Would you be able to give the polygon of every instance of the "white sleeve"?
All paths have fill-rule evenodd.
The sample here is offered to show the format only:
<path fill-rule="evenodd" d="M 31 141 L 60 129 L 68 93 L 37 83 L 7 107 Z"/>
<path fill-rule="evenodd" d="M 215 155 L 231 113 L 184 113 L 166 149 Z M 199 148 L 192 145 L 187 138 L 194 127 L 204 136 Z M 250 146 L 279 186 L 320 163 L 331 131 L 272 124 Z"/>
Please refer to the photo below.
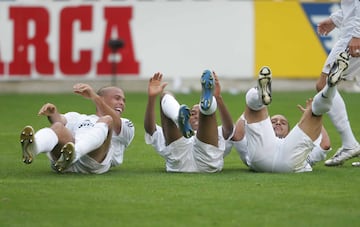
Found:
<path fill-rule="evenodd" d="M 121 118 L 122 124 L 121 131 L 118 137 L 121 138 L 121 143 L 126 147 L 131 143 L 134 137 L 135 131 L 134 125 L 133 124 L 130 120 L 125 118 Z"/>
<path fill-rule="evenodd" d="M 230 136 L 225 140 L 224 138 L 225 142 L 225 146 L 224 157 L 228 155 L 230 153 L 233 146 L 234 141 L 231 140 L 231 139 L 234 135 L 235 130 L 235 126 L 234 124 L 233 130 Z M 221 135 L 222 138 L 223 136 L 222 131 L 223 133 L 222 126 L 219 126 L 218 129 L 219 134 L 220 132 L 222 133 L 220 134 L 219 135 L 219 139 Z"/>
<path fill-rule="evenodd" d="M 121 130 L 119 134 L 117 135 L 113 132 L 111 140 L 110 149 L 112 157 L 112 166 L 117 166 L 123 163 L 123 159 L 125 151 L 132 141 L 134 137 L 135 129 L 132 122 L 129 120 L 125 118 L 121 118 L 122 124 Z"/>
<path fill-rule="evenodd" d="M 343 19 L 343 13 L 341 9 L 335 12 L 330 15 L 330 19 L 333 21 L 337 28 L 339 28 L 341 26 Z"/>
<path fill-rule="evenodd" d="M 248 156 L 247 147 L 247 141 L 245 137 L 241 140 L 239 141 L 234 141 L 230 139 L 233 137 L 235 131 L 235 127 L 234 125 L 234 129 L 229 139 L 225 140 L 225 146 L 224 157 L 228 155 L 231 151 L 233 147 L 234 147 L 239 155 L 240 159 L 242 160 L 245 165 L 249 165 L 247 163 L 247 154 Z"/>
<path fill-rule="evenodd" d="M 165 140 L 162 129 L 159 125 L 156 125 L 156 129 L 154 133 L 151 135 L 145 132 L 145 140 L 146 144 L 152 145 L 154 148 L 160 155 L 164 156 L 163 152 L 166 147 L 165 142 Z"/>
<path fill-rule="evenodd" d="M 225 143 L 225 148 L 224 155 L 222 156 L 226 157 L 231 151 L 233 147 L 233 142 L 235 141 L 230 140 L 226 140 Z"/>
<path fill-rule="evenodd" d="M 360 38 L 360 1 L 356 1 L 355 6 L 356 7 L 355 11 L 354 26 L 353 26 L 354 28 L 352 37 Z"/>
<path fill-rule="evenodd" d="M 229 140 L 225 142 L 226 146 L 224 153 L 224 157 L 228 155 L 231 151 L 233 147 L 234 147 L 243 163 L 248 166 L 247 160 L 248 160 L 247 142 L 244 136 L 244 139 L 243 139 L 239 141 L 233 141 Z"/>
<path fill-rule="evenodd" d="M 66 123 L 65 127 L 69 129 L 72 132 L 77 131 L 73 128 L 76 127 L 77 122 L 80 117 L 82 115 L 76 112 L 69 112 L 62 115 L 65 117 L 67 123 Z"/>
<path fill-rule="evenodd" d="M 242 160 L 245 165 L 248 165 L 248 159 L 247 142 L 245 135 L 244 138 L 242 140 L 234 142 L 234 146 L 239 155 L 240 159 Z"/>
<path fill-rule="evenodd" d="M 228 139 L 226 139 L 224 138 L 222 126 L 218 126 L 218 137 L 221 137 L 226 141 L 232 140 L 230 139 L 234 136 L 235 130 L 235 125 L 234 125 L 232 133 L 229 135 Z"/>

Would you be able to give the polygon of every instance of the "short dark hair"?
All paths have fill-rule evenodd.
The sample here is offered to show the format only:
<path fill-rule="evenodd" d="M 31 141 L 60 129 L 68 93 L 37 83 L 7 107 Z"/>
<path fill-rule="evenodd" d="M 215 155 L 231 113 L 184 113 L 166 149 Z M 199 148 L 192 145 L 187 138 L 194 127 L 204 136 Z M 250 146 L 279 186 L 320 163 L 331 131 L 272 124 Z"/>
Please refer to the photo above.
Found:
<path fill-rule="evenodd" d="M 108 85 L 106 86 L 104 86 L 99 89 L 98 88 L 97 94 L 100 96 L 104 96 L 107 91 L 113 88 L 117 88 L 116 87 Z"/>

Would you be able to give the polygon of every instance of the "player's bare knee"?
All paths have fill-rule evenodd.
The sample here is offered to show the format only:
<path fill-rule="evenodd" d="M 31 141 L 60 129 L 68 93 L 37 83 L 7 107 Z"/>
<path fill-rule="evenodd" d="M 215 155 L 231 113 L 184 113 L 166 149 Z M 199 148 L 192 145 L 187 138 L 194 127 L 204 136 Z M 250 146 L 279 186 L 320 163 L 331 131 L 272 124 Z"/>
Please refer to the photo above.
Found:
<path fill-rule="evenodd" d="M 74 139 L 70 131 L 60 122 L 56 122 L 51 125 L 51 129 L 54 131 L 58 138 L 58 143 L 62 145 L 63 145 L 68 142 L 74 142 Z"/>
<path fill-rule="evenodd" d="M 60 122 L 56 122 L 52 124 L 50 128 L 57 134 L 61 133 L 65 128 L 65 126 Z"/>

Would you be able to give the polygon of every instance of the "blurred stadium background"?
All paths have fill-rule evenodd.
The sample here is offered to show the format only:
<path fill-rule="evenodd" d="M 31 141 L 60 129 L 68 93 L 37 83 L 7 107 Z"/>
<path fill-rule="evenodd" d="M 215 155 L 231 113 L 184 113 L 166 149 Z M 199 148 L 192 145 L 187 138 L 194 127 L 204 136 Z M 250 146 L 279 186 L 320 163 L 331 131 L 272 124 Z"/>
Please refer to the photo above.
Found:
<path fill-rule="evenodd" d="M 121 86 L 127 91 L 146 91 L 147 80 L 154 72 L 161 71 L 170 83 L 169 89 L 179 92 L 187 92 L 199 89 L 197 81 L 203 69 L 208 68 L 215 70 L 222 80 L 223 90 L 235 93 L 246 89 L 253 83 L 253 79 L 261 65 L 268 65 L 272 68 L 275 80 L 274 90 L 313 90 L 316 78 L 318 77 L 327 54 L 337 38 L 338 30 L 325 37 L 321 37 L 316 34 L 316 24 L 339 7 L 339 1 L 279 0 L 151 0 L 0 0 L 0 93 L 55 93 L 71 91 L 72 84 L 80 81 L 91 83 L 95 88 L 111 83 Z M 352 91 L 360 90 L 356 83 L 343 83 L 341 89 Z"/>

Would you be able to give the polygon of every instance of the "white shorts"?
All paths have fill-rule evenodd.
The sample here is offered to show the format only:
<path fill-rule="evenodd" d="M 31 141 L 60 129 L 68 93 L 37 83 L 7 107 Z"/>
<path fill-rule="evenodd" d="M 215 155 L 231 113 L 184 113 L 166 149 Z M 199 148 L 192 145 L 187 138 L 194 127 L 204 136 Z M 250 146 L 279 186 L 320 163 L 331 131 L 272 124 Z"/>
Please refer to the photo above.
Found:
<path fill-rule="evenodd" d="M 199 140 L 195 136 L 189 139 L 182 137 L 170 144 L 165 148 L 166 158 L 166 170 L 169 172 L 218 172 L 222 170 L 223 166 L 223 157 L 225 146 L 224 142 L 219 142 L 219 147 L 218 147 L 204 143 Z"/>
<path fill-rule="evenodd" d="M 156 125 L 156 131 L 151 135 L 145 132 L 145 142 L 152 145 L 158 153 L 165 159 L 167 172 L 217 172 L 222 170 L 223 166 L 223 159 L 225 148 L 225 141 L 222 135 L 222 128 L 220 125 L 217 130 L 218 136 L 218 147 L 203 143 L 194 136 L 188 139 L 182 137 L 166 146 L 165 145 L 165 139 L 163 131 L 160 126 Z"/>
<path fill-rule="evenodd" d="M 290 132 L 286 138 L 282 139 L 276 137 L 269 116 L 268 118 L 260 122 L 249 124 L 245 123 L 245 132 L 248 143 L 248 163 L 250 168 L 256 171 L 263 172 L 297 172 L 301 171 L 306 163 L 306 158 L 313 148 L 314 144 L 312 140 L 296 125 Z"/>
<path fill-rule="evenodd" d="M 193 138 L 187 139 L 184 137 L 182 137 L 177 140 L 166 146 L 163 152 L 164 153 L 164 157 L 166 161 L 166 171 L 171 172 L 197 172 L 197 168 L 195 164 L 194 157 L 193 152 L 192 154 L 193 146 Z"/>
<path fill-rule="evenodd" d="M 322 72 L 326 73 L 327 74 L 329 73 L 332 66 L 339 54 L 344 51 L 347 47 L 351 38 L 352 37 L 345 37 L 347 38 L 342 38 L 337 41 L 328 56 L 323 67 Z M 349 67 L 347 69 L 344 73 L 344 78 L 347 80 L 355 80 L 353 79 L 359 80 L 360 74 L 360 57 L 350 57 L 349 63 Z"/>
<path fill-rule="evenodd" d="M 218 172 L 222 170 L 224 162 L 223 161 L 224 151 L 225 147 L 225 143 L 220 140 L 218 146 L 218 147 L 208 144 L 205 143 L 201 141 L 197 138 L 195 136 L 194 140 L 195 140 L 193 149 L 194 159 L 197 166 L 199 172 Z"/>
<path fill-rule="evenodd" d="M 100 163 L 95 160 L 89 156 L 87 155 L 82 156 L 79 160 L 74 163 L 65 170 L 64 169 L 63 173 L 73 173 L 94 174 L 102 174 L 108 172 L 111 166 L 111 155 L 107 154 L 106 158 Z M 56 163 L 53 161 L 51 161 L 51 168 L 57 172 L 57 170 L 54 165 Z"/>

